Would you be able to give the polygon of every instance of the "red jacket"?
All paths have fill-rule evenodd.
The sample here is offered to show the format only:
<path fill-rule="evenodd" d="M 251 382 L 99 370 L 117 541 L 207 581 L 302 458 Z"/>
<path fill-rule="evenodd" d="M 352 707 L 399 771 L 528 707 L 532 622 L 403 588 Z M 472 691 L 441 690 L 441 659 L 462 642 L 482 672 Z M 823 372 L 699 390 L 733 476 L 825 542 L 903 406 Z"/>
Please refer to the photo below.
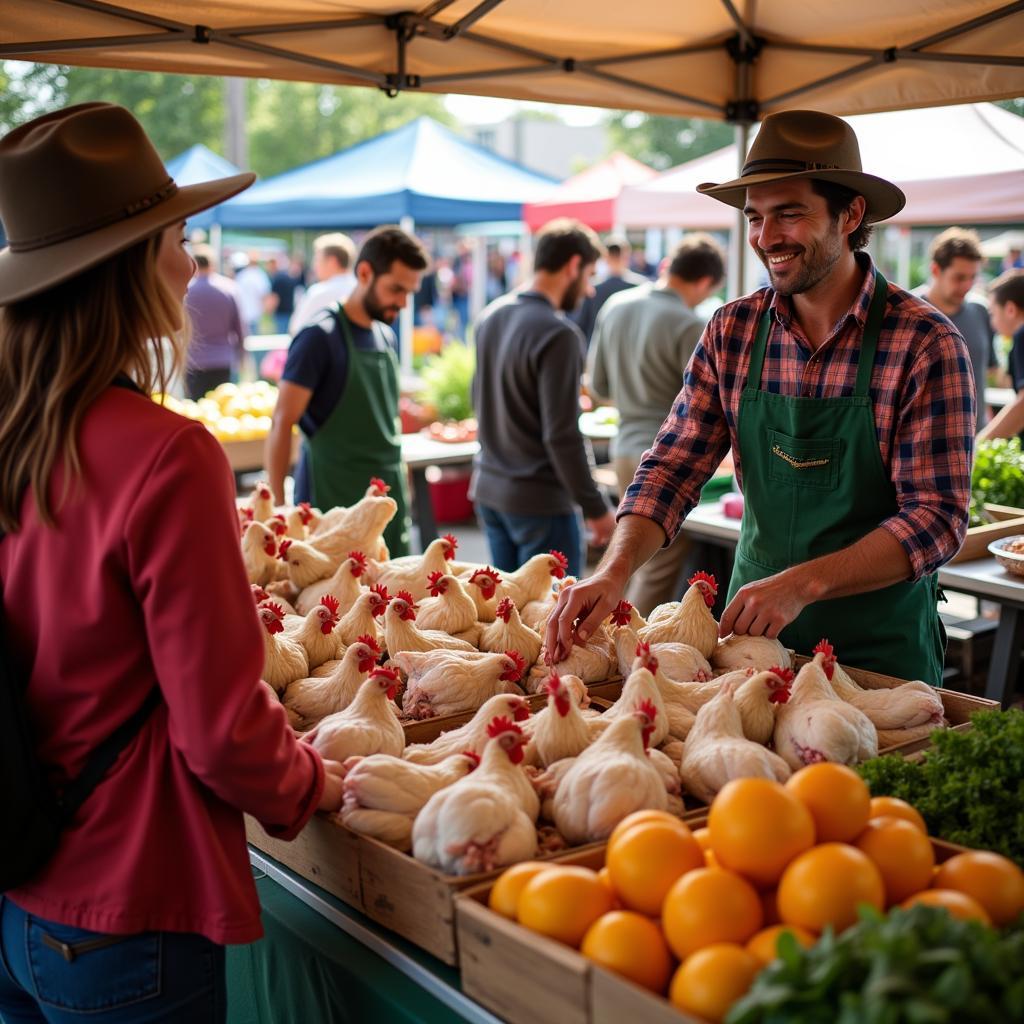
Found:
<path fill-rule="evenodd" d="M 202 426 L 166 410 L 135 391 L 110 387 L 86 413 L 78 435 L 84 482 L 56 512 L 56 528 L 41 525 L 30 494 L 23 505 L 22 528 L 0 545 L 6 635 L 29 678 L 27 697 L 42 760 L 58 785 L 80 771 L 89 753 L 140 705 L 156 683 L 164 699 L 75 817 L 52 860 L 30 883 L 8 893 L 28 913 L 109 934 L 161 930 L 198 932 L 220 943 L 250 942 L 261 935 L 258 900 L 248 864 L 241 811 L 248 812 L 278 837 L 293 838 L 315 810 L 323 788 L 323 766 L 313 749 L 295 741 L 283 709 L 259 681 L 263 660 L 263 640 L 241 557 L 232 476 L 217 440 Z M 57 504 L 62 487 L 62 471 L 56 470 L 51 491 Z"/>

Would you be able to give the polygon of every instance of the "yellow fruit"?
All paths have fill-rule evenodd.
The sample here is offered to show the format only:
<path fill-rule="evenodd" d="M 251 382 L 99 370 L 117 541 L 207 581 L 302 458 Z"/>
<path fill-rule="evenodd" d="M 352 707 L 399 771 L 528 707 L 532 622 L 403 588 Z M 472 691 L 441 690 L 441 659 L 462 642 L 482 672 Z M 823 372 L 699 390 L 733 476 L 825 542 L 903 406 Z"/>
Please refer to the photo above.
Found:
<path fill-rule="evenodd" d="M 654 821 L 683 826 L 681 819 L 665 811 L 650 809 L 633 812 L 626 816 L 613 830 L 608 839 L 608 848 L 610 849 L 624 833 L 634 826 L 645 822 Z"/>
<path fill-rule="evenodd" d="M 817 937 L 809 931 L 798 926 L 775 924 L 762 929 L 747 942 L 746 949 L 754 955 L 762 964 L 766 965 L 778 958 L 777 943 L 782 934 L 787 932 L 793 935 L 799 945 L 808 949 L 816 943 Z"/>
<path fill-rule="evenodd" d="M 935 862 L 931 840 L 913 824 L 905 819 L 886 816 L 871 820 L 854 844 L 873 861 L 881 874 L 885 889 L 886 906 L 897 904 L 907 897 L 928 887 L 931 882 Z"/>
<path fill-rule="evenodd" d="M 517 902 L 523 887 L 533 878 L 542 871 L 549 869 L 552 865 L 541 862 L 527 861 L 515 865 L 505 870 L 495 883 L 489 895 L 488 904 L 491 909 L 512 921 L 517 919 Z"/>
<path fill-rule="evenodd" d="M 719 792 L 710 808 L 708 823 L 711 847 L 719 864 L 728 869 L 739 872 L 759 886 L 770 886 L 776 883 L 791 860 L 814 844 L 815 838 L 813 817 L 801 801 L 781 784 L 762 778 L 733 779 Z"/>
<path fill-rule="evenodd" d="M 710 849 L 710 830 L 706 826 L 693 830 L 692 834 L 698 843 L 705 852 Z"/>
<path fill-rule="evenodd" d="M 627 829 L 607 849 L 607 866 L 614 891 L 628 908 L 650 916 L 659 916 L 664 897 L 676 880 L 688 871 L 705 865 L 703 852 L 687 826 L 680 822 L 645 821 Z"/>
<path fill-rule="evenodd" d="M 1000 927 L 1009 923 L 1024 911 L 1024 872 L 1014 862 L 999 854 L 983 851 L 971 851 L 956 855 L 939 866 L 932 884 L 934 888 L 955 890 L 974 898 L 987 913 L 995 925 Z"/>
<path fill-rule="evenodd" d="M 782 922 L 799 926 L 818 934 L 829 924 L 839 933 L 856 922 L 858 906 L 863 902 L 882 910 L 885 892 L 881 874 L 869 857 L 857 848 L 842 843 L 826 843 L 804 852 L 786 868 L 777 890 L 777 903 Z"/>
<path fill-rule="evenodd" d="M 583 955 L 605 967 L 657 993 L 664 993 L 672 972 L 672 961 L 666 942 L 658 925 L 649 918 L 631 911 L 612 911 L 599 918 L 587 931 L 580 947 Z"/>
<path fill-rule="evenodd" d="M 517 901 L 517 920 L 525 927 L 574 947 L 578 947 L 586 931 L 600 917 L 612 909 L 613 895 L 593 870 L 572 866 L 558 866 L 549 868 L 539 873 L 524 885 Z"/>
<path fill-rule="evenodd" d="M 721 867 L 712 849 L 707 849 L 704 854 L 705 865 L 709 867 Z"/>
<path fill-rule="evenodd" d="M 762 905 L 758 894 L 752 885 L 738 874 L 719 868 L 700 868 L 683 875 L 669 890 L 662 907 L 662 925 L 671 950 L 681 960 L 697 950 L 716 943 L 727 942 L 745 943 L 761 928 L 763 921 Z"/>
<path fill-rule="evenodd" d="M 915 894 L 902 902 L 901 907 L 906 908 L 919 904 L 945 908 L 953 917 L 964 920 L 977 920 L 987 925 L 991 925 L 991 920 L 984 908 L 978 901 L 965 893 L 950 889 L 933 888 Z"/>
<path fill-rule="evenodd" d="M 870 819 L 887 816 L 903 818 L 916 826 L 927 835 L 927 826 L 922 816 L 911 804 L 898 798 L 884 796 L 872 798 L 870 802 Z"/>
<path fill-rule="evenodd" d="M 814 820 L 817 843 L 833 841 L 845 842 L 854 840 L 867 824 L 870 812 L 870 790 L 859 774 L 847 766 L 829 762 L 824 762 L 808 766 L 796 772 L 786 783 L 786 788 L 800 799 L 810 812 Z"/>
<path fill-rule="evenodd" d="M 670 986 L 670 1000 L 676 1008 L 716 1024 L 722 1021 L 734 1003 L 747 993 L 762 965 L 755 956 L 741 946 L 729 943 L 719 943 L 691 954 L 677 969 Z"/>

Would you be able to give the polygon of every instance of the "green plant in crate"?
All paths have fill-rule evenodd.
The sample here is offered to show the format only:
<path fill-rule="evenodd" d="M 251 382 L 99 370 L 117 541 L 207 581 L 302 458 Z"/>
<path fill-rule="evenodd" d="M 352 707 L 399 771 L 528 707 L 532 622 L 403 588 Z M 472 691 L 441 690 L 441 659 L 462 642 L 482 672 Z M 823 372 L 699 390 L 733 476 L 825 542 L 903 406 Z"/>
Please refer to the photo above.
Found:
<path fill-rule="evenodd" d="M 470 347 L 459 342 L 449 342 L 439 355 L 433 356 L 426 361 L 422 374 L 423 387 L 417 396 L 419 401 L 430 404 L 436 409 L 438 418 L 443 421 L 458 421 L 472 417 L 471 384 L 475 363 L 474 352 Z"/>
<path fill-rule="evenodd" d="M 997 439 L 979 442 L 976 449 L 971 484 L 973 498 L 979 507 L 989 503 L 1024 509 L 1024 456 L 1019 438 Z"/>

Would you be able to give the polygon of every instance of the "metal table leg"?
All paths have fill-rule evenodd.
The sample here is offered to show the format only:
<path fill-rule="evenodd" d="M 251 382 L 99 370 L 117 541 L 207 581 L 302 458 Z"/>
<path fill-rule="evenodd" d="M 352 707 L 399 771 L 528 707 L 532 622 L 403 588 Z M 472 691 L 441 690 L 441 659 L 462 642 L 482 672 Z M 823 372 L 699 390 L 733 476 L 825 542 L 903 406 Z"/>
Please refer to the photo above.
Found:
<path fill-rule="evenodd" d="M 1024 645 L 1024 617 L 1021 613 L 1022 609 L 1012 605 L 1003 604 L 995 639 L 988 674 L 985 694 L 987 698 L 999 701 L 1002 707 L 1006 708 L 1014 691 L 1020 665 L 1022 645 Z"/>
<path fill-rule="evenodd" d="M 416 522 L 419 532 L 421 550 L 425 551 L 426 547 L 438 536 L 429 486 L 426 477 L 426 467 L 411 469 L 414 497 Z"/>

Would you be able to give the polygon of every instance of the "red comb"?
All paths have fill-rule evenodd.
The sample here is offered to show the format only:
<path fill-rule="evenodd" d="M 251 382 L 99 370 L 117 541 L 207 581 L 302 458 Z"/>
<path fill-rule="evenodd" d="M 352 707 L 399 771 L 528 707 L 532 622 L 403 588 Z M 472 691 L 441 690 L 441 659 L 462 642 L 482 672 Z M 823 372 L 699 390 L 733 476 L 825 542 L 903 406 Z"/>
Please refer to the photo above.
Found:
<path fill-rule="evenodd" d="M 307 502 L 300 502 L 297 506 L 303 525 L 308 525 L 313 516 L 311 505 Z"/>
<path fill-rule="evenodd" d="M 514 682 L 520 679 L 526 667 L 526 659 L 516 650 L 505 650 L 504 655 L 512 660 L 515 664 L 515 669 L 514 673 L 510 670 L 502 674 L 501 679 Z"/>
<path fill-rule="evenodd" d="M 254 509 L 250 507 L 239 508 L 240 515 L 246 522 L 254 522 Z"/>
<path fill-rule="evenodd" d="M 446 560 L 453 558 L 458 546 L 458 542 L 454 535 L 450 533 L 443 535 L 442 539 L 448 544 L 445 553 Z"/>
<path fill-rule="evenodd" d="M 370 674 L 370 678 L 385 678 L 394 683 L 400 681 L 400 677 L 397 670 L 386 667 L 378 666 L 373 669 Z"/>
<path fill-rule="evenodd" d="M 493 719 L 487 727 L 487 734 L 491 739 L 506 732 L 512 732 L 521 736 L 522 732 L 521 728 L 510 719 L 504 716 L 500 716 Z"/>
<path fill-rule="evenodd" d="M 439 596 L 447 591 L 448 585 L 447 581 L 442 582 L 445 576 L 445 572 L 439 570 L 429 574 L 428 578 L 429 590 L 430 594 L 435 597 Z"/>
<path fill-rule="evenodd" d="M 551 550 L 548 554 L 553 558 L 556 564 L 551 568 L 551 575 L 559 579 L 564 578 L 566 572 L 568 568 L 568 559 L 562 552 L 555 550 Z"/>
<path fill-rule="evenodd" d="M 262 602 L 268 600 L 269 596 L 268 592 L 261 586 L 257 584 L 251 584 L 251 592 L 257 604 Z"/>
<path fill-rule="evenodd" d="M 688 579 L 688 584 L 693 585 L 698 582 L 703 582 L 708 584 L 717 595 L 717 584 L 714 575 L 702 571 L 698 571 Z"/>
<path fill-rule="evenodd" d="M 395 596 L 396 598 L 404 601 L 411 606 L 415 606 L 415 600 L 409 591 L 405 590 L 400 590 Z"/>
<path fill-rule="evenodd" d="M 616 605 L 611 614 L 611 618 L 614 625 L 619 626 L 627 625 L 630 621 L 633 607 L 630 602 L 623 600 Z"/>
<path fill-rule="evenodd" d="M 771 666 L 767 671 L 773 674 L 779 678 L 783 684 L 788 686 L 795 679 L 795 674 L 793 670 L 776 666 Z M 769 680 L 770 685 L 772 685 Z"/>
<path fill-rule="evenodd" d="M 470 577 L 470 582 L 475 582 L 479 576 L 485 576 L 491 579 L 496 584 L 500 582 L 500 575 L 496 570 L 488 566 L 474 571 Z"/>
<path fill-rule="evenodd" d="M 635 657 L 644 657 L 650 655 L 650 645 L 648 642 L 638 641 L 635 651 Z"/>
<path fill-rule="evenodd" d="M 286 560 L 287 553 L 292 545 L 292 540 L 286 539 L 281 541 L 279 546 L 278 557 L 283 560 Z"/>
<path fill-rule="evenodd" d="M 385 585 L 379 584 L 374 584 L 368 589 L 380 597 L 386 602 L 391 601 L 391 596 L 389 595 Z"/>
<path fill-rule="evenodd" d="M 380 478 L 372 477 L 369 484 L 369 489 L 375 492 L 375 496 L 384 496 L 391 490 L 390 485 Z"/>
<path fill-rule="evenodd" d="M 498 603 L 495 610 L 495 614 L 507 622 L 515 605 L 510 598 L 504 596 Z"/>
<path fill-rule="evenodd" d="M 836 660 L 833 647 L 826 638 L 822 638 L 812 651 L 814 655 L 821 653 L 824 655 L 822 666 L 826 676 L 830 681 L 833 677 Z"/>
<path fill-rule="evenodd" d="M 559 690 L 562 685 L 560 677 L 556 671 L 552 670 L 544 685 L 546 692 L 550 694 L 553 694 Z"/>
<path fill-rule="evenodd" d="M 278 619 L 283 619 L 285 614 L 283 607 L 279 604 L 273 601 L 268 601 L 263 606 L 270 609 Z"/>
<path fill-rule="evenodd" d="M 340 605 L 338 598 L 328 593 L 321 598 L 320 604 L 324 606 L 330 611 L 332 615 L 337 615 Z"/>
<path fill-rule="evenodd" d="M 649 699 L 644 699 L 637 703 L 635 710 L 646 716 L 649 722 L 653 723 L 657 716 L 657 709 L 654 703 Z"/>
<path fill-rule="evenodd" d="M 264 483 L 259 483 L 257 486 L 257 492 L 260 498 L 264 499 L 268 499 L 272 496 L 268 485 Z"/>
<path fill-rule="evenodd" d="M 480 765 L 481 759 L 479 755 L 473 750 L 468 749 L 461 752 L 463 756 L 467 757 L 471 762 L 471 766 L 470 771 L 474 770 Z"/>
<path fill-rule="evenodd" d="M 347 557 L 357 563 L 361 567 L 365 567 L 367 563 L 367 557 L 360 551 L 354 550 L 349 552 Z"/>
<path fill-rule="evenodd" d="M 357 642 L 365 645 L 371 648 L 375 653 L 380 654 L 380 648 L 376 639 L 368 634 L 364 634 L 357 637 Z"/>

